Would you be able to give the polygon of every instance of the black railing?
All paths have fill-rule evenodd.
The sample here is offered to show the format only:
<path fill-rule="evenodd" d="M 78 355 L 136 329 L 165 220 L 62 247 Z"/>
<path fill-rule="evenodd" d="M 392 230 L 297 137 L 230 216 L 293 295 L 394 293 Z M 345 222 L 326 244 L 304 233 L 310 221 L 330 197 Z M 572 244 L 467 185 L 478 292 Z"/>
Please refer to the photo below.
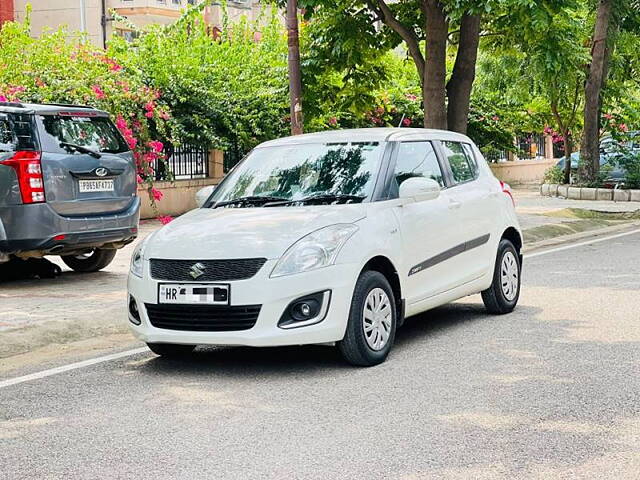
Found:
<path fill-rule="evenodd" d="M 176 147 L 168 147 L 166 153 L 166 159 L 162 162 L 156 162 L 155 168 L 156 176 L 156 180 L 160 181 L 165 180 L 170 180 L 172 176 L 174 180 L 201 178 L 207 178 L 209 175 L 209 149 L 206 147 L 190 145 L 183 145 Z"/>
<path fill-rule="evenodd" d="M 538 158 L 545 158 L 546 144 L 544 136 L 540 134 L 530 134 L 528 135 L 524 135 L 517 138 L 518 153 L 517 154 L 518 158 L 522 160 L 528 160 Z"/>

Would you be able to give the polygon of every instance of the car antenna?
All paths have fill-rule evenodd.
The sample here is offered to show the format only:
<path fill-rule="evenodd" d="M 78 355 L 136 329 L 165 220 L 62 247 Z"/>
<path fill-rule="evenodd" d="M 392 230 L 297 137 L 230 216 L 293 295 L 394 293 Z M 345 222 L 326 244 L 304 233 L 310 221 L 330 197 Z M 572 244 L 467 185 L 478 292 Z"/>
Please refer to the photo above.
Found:
<path fill-rule="evenodd" d="M 401 128 L 404 120 L 405 118 L 405 114 L 403 114 L 401 119 L 398 125 L 398 128 Z"/>

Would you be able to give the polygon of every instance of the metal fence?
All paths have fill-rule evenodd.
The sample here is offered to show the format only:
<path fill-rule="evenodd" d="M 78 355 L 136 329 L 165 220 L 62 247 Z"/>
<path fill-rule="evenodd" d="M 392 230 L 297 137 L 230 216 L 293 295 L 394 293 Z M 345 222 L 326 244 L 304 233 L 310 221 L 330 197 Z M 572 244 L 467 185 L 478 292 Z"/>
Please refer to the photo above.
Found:
<path fill-rule="evenodd" d="M 156 162 L 155 169 L 157 181 L 170 180 L 172 174 L 174 180 L 202 178 L 207 178 L 209 175 L 209 148 L 200 146 L 190 145 L 182 145 L 178 147 L 171 147 L 167 148 L 167 156 L 164 162 Z"/>
<path fill-rule="evenodd" d="M 529 160 L 542 158 L 546 158 L 546 144 L 544 135 L 535 133 L 517 136 L 514 141 L 515 151 L 512 153 L 520 160 Z M 490 150 L 483 152 L 487 161 L 495 163 L 502 162 L 509 160 L 509 151 L 503 150 L 490 149 Z"/>
<path fill-rule="evenodd" d="M 530 134 L 528 135 L 524 135 L 517 138 L 517 143 L 518 151 L 517 155 L 519 159 L 527 160 L 545 157 L 546 148 L 546 144 L 544 136 L 540 134 Z"/>

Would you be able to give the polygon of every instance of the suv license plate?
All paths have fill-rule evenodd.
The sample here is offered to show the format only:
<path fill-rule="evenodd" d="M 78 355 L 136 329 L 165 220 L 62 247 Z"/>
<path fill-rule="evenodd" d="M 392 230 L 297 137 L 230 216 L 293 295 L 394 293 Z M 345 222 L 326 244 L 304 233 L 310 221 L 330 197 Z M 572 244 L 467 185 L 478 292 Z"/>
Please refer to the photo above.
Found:
<path fill-rule="evenodd" d="M 79 180 L 79 190 L 81 193 L 94 192 L 110 192 L 114 191 L 114 179 L 106 179 L 104 180 Z"/>
<path fill-rule="evenodd" d="M 158 292 L 158 304 L 191 304 L 214 305 L 229 305 L 230 289 L 229 285 L 219 284 L 160 284 Z"/>

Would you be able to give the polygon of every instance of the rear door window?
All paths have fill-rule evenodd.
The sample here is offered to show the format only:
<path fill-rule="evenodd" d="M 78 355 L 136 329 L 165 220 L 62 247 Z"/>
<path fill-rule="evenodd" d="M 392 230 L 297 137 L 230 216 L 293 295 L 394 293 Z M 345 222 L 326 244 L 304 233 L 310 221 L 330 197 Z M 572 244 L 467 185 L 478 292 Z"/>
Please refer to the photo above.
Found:
<path fill-rule="evenodd" d="M 56 152 L 75 153 L 74 149 L 63 144 L 72 144 L 87 148 L 97 152 L 106 153 L 122 153 L 130 150 L 113 123 L 107 117 L 91 116 L 55 115 L 42 115 L 41 118 L 44 129 L 44 135 L 47 139 L 46 146 Z"/>
<path fill-rule="evenodd" d="M 474 157 L 469 146 L 458 142 L 444 141 L 442 143 L 443 150 L 451 169 L 453 179 L 456 184 L 463 183 L 476 179 L 478 175 L 478 167 Z"/>

